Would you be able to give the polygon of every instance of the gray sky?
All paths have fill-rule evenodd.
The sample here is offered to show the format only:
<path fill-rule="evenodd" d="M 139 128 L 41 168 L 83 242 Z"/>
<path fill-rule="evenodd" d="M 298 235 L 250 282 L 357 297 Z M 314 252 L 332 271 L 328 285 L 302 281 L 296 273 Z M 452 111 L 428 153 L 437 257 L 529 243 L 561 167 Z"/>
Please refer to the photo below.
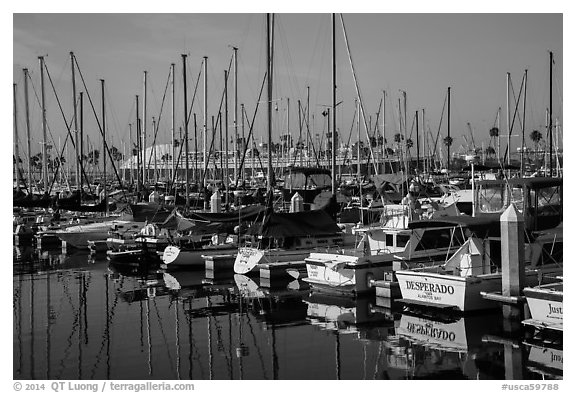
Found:
<path fill-rule="evenodd" d="M 514 93 L 518 96 L 524 71 L 528 70 L 526 132 L 539 128 L 544 134 L 545 112 L 548 105 L 548 51 L 554 52 L 554 116 L 562 123 L 563 14 L 343 14 L 366 114 L 374 121 L 382 95 L 386 89 L 386 131 L 389 142 L 398 128 L 398 101 L 402 90 L 408 93 L 408 133 L 412 126 L 415 111 L 425 108 L 427 129 L 436 136 L 448 85 L 452 88 L 452 117 L 453 151 L 466 144 L 463 135 L 470 139 L 467 123 L 471 124 L 476 144 L 488 143 L 488 129 L 494 125 L 498 108 L 502 107 L 501 126 L 502 134 L 506 126 L 506 73 L 511 72 Z M 151 135 L 152 116 L 158 117 L 171 62 L 176 63 L 176 126 L 183 125 L 182 53 L 188 53 L 188 82 L 190 103 L 203 56 L 208 56 L 208 116 L 216 115 L 223 89 L 224 72 L 232 55 L 231 45 L 239 47 L 238 101 L 244 103 L 251 120 L 265 68 L 265 14 L 15 14 L 13 18 L 13 81 L 18 84 L 20 112 L 19 128 L 22 142 L 24 134 L 22 67 L 29 67 L 35 90 L 40 90 L 38 56 L 47 55 L 46 62 L 68 120 L 72 117 L 69 51 L 74 51 L 98 114 L 101 106 L 99 78 L 106 81 L 107 123 L 113 144 L 119 146 L 121 136 L 128 141 L 128 124 L 135 121 L 135 94 L 142 96 L 143 71 L 148 70 L 148 128 Z M 286 97 L 290 97 L 290 131 L 295 137 L 298 133 L 297 99 L 306 102 L 306 86 L 310 86 L 310 107 L 315 116 L 314 133 L 326 131 L 321 105 L 331 103 L 330 14 L 276 14 L 274 96 L 280 109 L 274 115 L 275 136 L 286 128 Z M 336 27 L 338 80 L 338 127 L 342 136 L 348 139 L 354 110 L 354 83 L 339 19 Z M 46 81 L 49 126 L 56 143 L 59 134 L 64 139 L 65 129 L 52 88 Z M 34 150 L 39 148 L 41 125 L 39 105 L 30 86 Z M 161 116 L 160 141 L 167 142 L 170 126 L 170 101 L 168 93 Z M 265 134 L 265 106 L 261 105 L 254 130 L 257 140 Z M 87 100 L 85 106 L 86 127 L 91 138 L 96 139 L 94 117 Z M 193 106 L 202 125 L 202 80 Z M 229 81 L 229 121 L 232 125 L 233 83 Z M 440 138 L 446 135 L 446 118 L 445 114 Z M 513 134 L 519 134 L 521 130 L 517 121 Z M 78 91 L 84 89 L 77 73 Z M 521 138 L 513 137 L 514 148 Z"/>

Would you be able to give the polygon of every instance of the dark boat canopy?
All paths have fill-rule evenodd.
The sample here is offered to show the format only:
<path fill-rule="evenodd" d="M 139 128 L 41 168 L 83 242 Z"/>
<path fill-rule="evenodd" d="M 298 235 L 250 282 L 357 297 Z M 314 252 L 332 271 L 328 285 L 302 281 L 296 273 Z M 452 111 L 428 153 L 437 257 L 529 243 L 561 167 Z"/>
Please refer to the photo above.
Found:
<path fill-rule="evenodd" d="M 525 185 L 531 189 L 541 189 L 545 188 L 561 186 L 563 183 L 563 178 L 547 177 L 532 177 L 528 178 L 517 178 L 509 180 L 509 184 L 513 187 L 520 187 Z"/>
<path fill-rule="evenodd" d="M 139 203 L 137 204 L 127 204 L 121 212 L 132 217 L 125 217 L 128 219 L 137 222 L 162 223 L 167 219 L 171 212 L 163 206 L 158 204 L 148 203 Z"/>
<path fill-rule="evenodd" d="M 480 217 L 473 217 L 465 215 L 460 215 L 458 216 L 448 216 L 436 219 L 422 220 L 413 221 L 408 224 L 408 229 L 427 228 L 432 228 L 452 226 L 457 227 L 462 227 L 467 229 L 478 236 L 483 237 L 490 235 L 493 236 L 500 236 L 500 221 L 499 217 L 490 216 Z"/>
<path fill-rule="evenodd" d="M 553 187 L 562 186 L 563 182 L 563 178 L 545 177 L 530 177 L 528 178 L 517 178 L 497 180 L 480 180 L 476 181 L 476 185 L 493 186 L 503 186 L 508 185 L 514 188 L 519 188 L 525 186 L 530 189 L 540 189 Z"/>
<path fill-rule="evenodd" d="M 236 223 L 247 220 L 252 221 L 261 213 L 265 210 L 265 207 L 261 205 L 250 205 L 242 208 L 236 211 L 229 212 L 213 213 L 208 212 L 204 213 L 199 213 L 193 212 L 186 215 L 186 218 L 194 220 L 211 222 L 232 223 Z"/>
<path fill-rule="evenodd" d="M 474 164 L 474 170 L 477 171 L 485 171 L 500 170 L 498 169 L 505 170 L 516 170 L 520 169 L 520 166 L 511 164 L 485 163 L 487 164 Z M 471 171 L 473 166 L 469 165 L 463 168 L 462 167 L 462 171 Z"/>
<path fill-rule="evenodd" d="M 287 174 L 303 173 L 306 177 L 312 174 L 326 174 L 331 175 L 331 171 L 329 169 L 313 167 L 292 167 L 290 168 L 285 170 L 284 172 L 285 176 Z"/>
<path fill-rule="evenodd" d="M 263 237 L 276 238 L 299 237 L 308 236 L 331 235 L 341 232 L 341 230 L 329 214 L 322 210 L 313 210 L 309 211 L 288 213 L 280 213 L 272 212 L 265 216 L 263 221 L 256 223 L 250 227 L 248 233 L 252 235 L 262 235 Z"/>

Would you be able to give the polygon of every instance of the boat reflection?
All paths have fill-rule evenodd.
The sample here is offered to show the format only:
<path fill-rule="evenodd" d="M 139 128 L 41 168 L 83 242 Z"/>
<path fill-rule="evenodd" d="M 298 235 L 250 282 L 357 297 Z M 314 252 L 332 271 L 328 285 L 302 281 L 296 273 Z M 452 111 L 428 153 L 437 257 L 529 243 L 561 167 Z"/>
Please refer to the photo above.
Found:
<path fill-rule="evenodd" d="M 495 314 L 468 316 L 455 319 L 434 320 L 420 315 L 402 314 L 396 326 L 395 337 L 389 337 L 387 344 L 387 357 L 389 376 L 394 379 L 480 379 L 482 372 L 476 361 L 477 356 L 480 352 L 485 358 L 495 351 L 482 341 L 482 335 L 487 331 L 497 330 L 499 326 L 499 315 Z"/>
<path fill-rule="evenodd" d="M 335 330 L 341 333 L 358 333 L 367 330 L 360 328 L 377 324 L 386 326 L 390 324 L 390 315 L 377 311 L 374 306 L 375 300 L 373 297 L 361 297 L 357 298 L 337 296 L 317 292 L 313 292 L 305 301 L 308 307 L 307 313 L 310 324 L 329 330 Z"/>
<path fill-rule="evenodd" d="M 525 342 L 523 343 L 528 354 L 527 361 L 527 368 L 536 373 L 542 375 L 542 379 L 563 379 L 563 347 L 561 343 L 555 342 Z"/>

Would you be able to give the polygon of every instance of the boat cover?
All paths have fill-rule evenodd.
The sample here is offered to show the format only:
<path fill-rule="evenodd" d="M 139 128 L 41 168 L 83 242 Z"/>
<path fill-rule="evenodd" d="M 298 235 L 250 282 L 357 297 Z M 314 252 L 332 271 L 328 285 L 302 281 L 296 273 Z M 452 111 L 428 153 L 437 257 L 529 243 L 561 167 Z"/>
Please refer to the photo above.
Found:
<path fill-rule="evenodd" d="M 283 213 L 272 212 L 267 214 L 263 214 L 263 220 L 259 221 L 249 228 L 248 234 L 272 238 L 307 236 L 329 235 L 341 232 L 336 222 L 332 219 L 328 213 L 322 210 L 312 210 L 303 212 Z"/>

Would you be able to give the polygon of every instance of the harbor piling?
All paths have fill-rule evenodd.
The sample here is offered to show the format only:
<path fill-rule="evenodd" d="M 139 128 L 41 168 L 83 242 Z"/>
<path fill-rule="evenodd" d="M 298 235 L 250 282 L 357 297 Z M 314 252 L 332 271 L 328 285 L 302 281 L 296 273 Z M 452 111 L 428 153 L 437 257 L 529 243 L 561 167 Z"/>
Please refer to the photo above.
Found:
<path fill-rule="evenodd" d="M 500 220 L 501 236 L 502 276 L 502 295 L 506 297 L 516 297 L 521 296 L 525 283 L 524 258 L 524 218 L 512 203 L 501 216 Z M 514 318 L 521 317 L 523 313 L 523 308 L 508 304 L 503 304 L 503 314 L 505 318 Z"/>

